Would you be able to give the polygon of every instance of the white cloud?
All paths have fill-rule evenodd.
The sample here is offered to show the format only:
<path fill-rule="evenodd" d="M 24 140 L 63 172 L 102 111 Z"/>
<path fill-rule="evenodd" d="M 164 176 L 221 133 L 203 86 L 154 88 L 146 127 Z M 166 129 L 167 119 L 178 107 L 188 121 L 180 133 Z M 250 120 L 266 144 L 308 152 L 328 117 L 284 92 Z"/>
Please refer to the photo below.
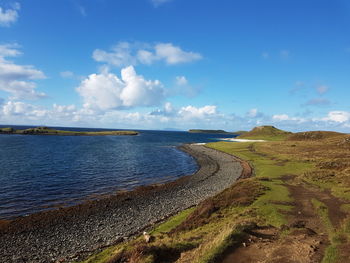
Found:
<path fill-rule="evenodd" d="M 208 126 L 213 125 L 213 123 L 221 120 L 225 117 L 217 112 L 217 107 L 213 105 L 208 105 L 201 107 L 197 107 L 190 105 L 179 108 L 175 108 L 170 102 L 166 102 L 163 109 L 158 109 L 149 113 L 149 116 L 153 116 L 154 121 L 156 119 L 163 121 L 172 122 L 178 126 L 191 125 L 195 125 L 200 124 L 200 126 Z"/>
<path fill-rule="evenodd" d="M 189 52 L 184 51 L 179 47 L 172 45 L 174 44 L 168 43 L 160 43 L 155 46 L 155 49 L 156 55 L 159 59 L 163 59 L 167 62 L 166 63 L 171 65 L 173 64 L 186 63 L 201 59 L 202 57 L 199 53 Z"/>
<path fill-rule="evenodd" d="M 348 122 L 350 119 L 350 112 L 342 111 L 330 111 L 327 116 L 328 117 L 323 118 L 324 121 L 331 121 L 335 122 L 340 123 Z"/>
<path fill-rule="evenodd" d="M 86 107 L 95 109 L 104 110 L 116 109 L 120 108 L 142 106 L 151 106 L 158 105 L 164 98 L 164 89 L 162 84 L 157 80 L 145 80 L 143 76 L 137 75 L 133 67 L 129 66 L 121 70 L 121 80 L 115 74 L 105 71 L 100 74 L 92 74 L 82 81 L 80 85 L 77 89 L 78 93 L 82 96 Z"/>
<path fill-rule="evenodd" d="M 281 114 L 279 115 L 274 115 L 273 114 L 272 119 L 278 121 L 283 121 L 290 120 L 290 117 L 286 114 Z"/>
<path fill-rule="evenodd" d="M 61 105 L 53 104 L 53 107 L 54 111 L 59 112 L 57 113 L 73 112 L 76 110 L 76 106 L 74 105 Z"/>
<path fill-rule="evenodd" d="M 41 109 L 37 106 L 18 101 L 9 101 L 2 106 L 2 111 L 5 116 L 14 116 L 18 115 L 21 116 L 25 116 L 29 118 L 40 118 L 44 117 L 47 113 L 47 111 L 43 109 Z"/>
<path fill-rule="evenodd" d="M 200 119 L 204 119 L 213 116 L 217 114 L 217 111 L 216 106 L 212 105 L 208 105 L 201 107 L 196 107 L 189 105 L 190 106 L 183 107 L 178 111 L 178 115 L 185 119 L 194 119 L 192 118 Z"/>
<path fill-rule="evenodd" d="M 110 52 L 99 49 L 94 50 L 92 57 L 96 61 L 119 67 L 132 65 L 143 64 L 149 65 L 157 61 L 164 61 L 166 64 L 171 65 L 193 62 L 202 58 L 201 54 L 195 52 L 187 51 L 182 50 L 180 47 L 176 46 L 171 43 L 160 43 L 153 45 L 145 43 L 138 43 L 120 42 L 112 48 Z"/>
<path fill-rule="evenodd" d="M 8 60 L 7 57 L 15 57 L 21 55 L 21 53 L 18 49 L 18 45 L 0 45 L 0 90 L 2 90 L 11 93 L 14 99 L 35 99 L 40 98 L 45 96 L 45 94 L 36 91 L 36 85 L 32 80 L 43 79 L 46 77 L 42 71 L 38 70 L 31 65 L 20 65 L 16 64 L 12 61 Z"/>
<path fill-rule="evenodd" d="M 123 66 L 136 65 L 137 63 L 137 59 L 134 55 L 130 54 L 132 53 L 132 46 L 130 43 L 126 42 L 120 42 L 112 48 L 111 52 L 107 52 L 103 50 L 98 49 L 94 50 L 92 57 L 98 62 L 103 62 L 118 67 Z"/>
<path fill-rule="evenodd" d="M 137 58 L 141 64 L 145 64 L 149 65 L 153 63 L 153 62 L 157 60 L 157 57 L 151 52 L 147 50 L 138 50 L 137 53 Z"/>
<path fill-rule="evenodd" d="M 164 98 L 164 92 L 163 85 L 157 80 L 154 81 L 146 80 L 141 76 L 137 75 L 133 67 L 129 65 L 129 67 L 122 69 L 121 75 L 123 80 L 125 84 L 125 88 L 121 91 L 120 97 L 122 100 L 124 105 L 129 107 L 136 106 L 151 106 L 158 105 Z"/>
<path fill-rule="evenodd" d="M 250 109 L 247 113 L 247 116 L 253 118 L 257 117 L 258 115 L 258 109 L 256 108 L 252 108 L 254 109 Z"/>
<path fill-rule="evenodd" d="M 169 2 L 173 0 L 151 0 L 152 4 L 156 7 L 157 7 L 161 5 Z"/>
<path fill-rule="evenodd" d="M 2 9 L 4 8 L 0 7 L 0 26 L 2 26 L 7 27 L 16 22 L 18 18 L 18 12 L 16 11 L 20 10 L 20 5 L 17 1 L 16 3 L 14 3 L 11 9 Z"/>

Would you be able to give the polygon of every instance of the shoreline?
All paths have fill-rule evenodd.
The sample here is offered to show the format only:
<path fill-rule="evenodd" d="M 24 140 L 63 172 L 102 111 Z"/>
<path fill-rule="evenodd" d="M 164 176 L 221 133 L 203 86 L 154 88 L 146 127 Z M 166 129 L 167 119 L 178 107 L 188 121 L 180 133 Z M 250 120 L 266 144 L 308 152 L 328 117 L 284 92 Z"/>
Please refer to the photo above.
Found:
<path fill-rule="evenodd" d="M 207 198 L 214 195 L 228 187 L 242 175 L 242 166 L 240 161 L 232 156 L 200 145 L 182 145 L 180 149 L 195 158 L 199 167 L 198 171 L 191 175 L 184 176 L 172 182 L 159 185 L 141 186 L 132 191 L 118 194 L 103 199 L 88 201 L 80 205 L 34 214 L 16 219 L 0 224 L 0 243 L 6 245 L 0 247 L 0 257 L 7 262 L 68 262 L 88 255 L 101 248 L 115 244 L 128 238 L 182 210 L 195 205 Z"/>

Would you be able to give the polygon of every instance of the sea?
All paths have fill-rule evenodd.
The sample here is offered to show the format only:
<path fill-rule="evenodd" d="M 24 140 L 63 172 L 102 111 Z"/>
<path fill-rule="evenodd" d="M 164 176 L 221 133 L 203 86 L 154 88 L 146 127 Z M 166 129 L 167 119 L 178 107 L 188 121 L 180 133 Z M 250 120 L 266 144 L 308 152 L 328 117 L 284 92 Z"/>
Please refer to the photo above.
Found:
<path fill-rule="evenodd" d="M 0 219 L 10 219 L 52 209 L 79 204 L 85 200 L 95 199 L 121 191 L 133 189 L 138 186 L 172 181 L 182 176 L 194 173 L 198 168 L 194 159 L 176 147 L 185 143 L 201 143 L 218 141 L 223 137 L 234 137 L 233 135 L 194 133 L 174 131 L 137 130 L 140 134 L 136 136 L 78 136 L 10 135 L 0 134 Z M 79 131 L 98 131 L 111 129 L 74 128 L 68 127 L 54 127 L 55 129 Z M 27 129 L 35 126 L 10 126 L 16 129 Z"/>

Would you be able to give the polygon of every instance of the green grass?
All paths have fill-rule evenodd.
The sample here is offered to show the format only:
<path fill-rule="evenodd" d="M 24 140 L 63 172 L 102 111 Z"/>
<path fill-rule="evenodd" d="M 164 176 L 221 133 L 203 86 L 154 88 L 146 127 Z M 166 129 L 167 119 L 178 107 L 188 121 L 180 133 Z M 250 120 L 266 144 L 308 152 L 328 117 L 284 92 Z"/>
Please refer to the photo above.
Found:
<path fill-rule="evenodd" d="M 195 208 L 193 208 L 195 207 L 184 210 L 176 215 L 170 218 L 165 222 L 161 224 L 151 231 L 150 234 L 154 235 L 156 234 L 168 232 L 180 224 L 193 212 Z"/>
<path fill-rule="evenodd" d="M 116 253 L 117 248 L 116 246 L 112 246 L 110 247 L 105 249 L 101 252 L 91 256 L 87 259 L 83 261 L 79 262 L 82 263 L 101 263 L 105 262 L 109 259 Z"/>
<path fill-rule="evenodd" d="M 278 227 L 286 223 L 286 218 L 282 211 L 289 211 L 293 207 L 288 205 L 275 204 L 274 202 L 291 202 L 292 200 L 286 187 L 282 185 L 281 176 L 288 174 L 299 174 L 312 167 L 310 164 L 304 162 L 292 161 L 286 162 L 283 166 L 279 165 L 276 165 L 277 160 L 271 160 L 269 156 L 265 156 L 250 150 L 255 145 L 259 143 L 249 143 L 216 142 L 218 143 L 213 143 L 207 144 L 207 146 L 236 156 L 249 162 L 254 169 L 255 176 L 258 178 L 268 178 L 268 181 L 260 181 L 263 185 L 270 189 L 251 206 L 256 209 L 257 209 L 258 215 L 261 219 L 266 221 L 266 223 Z"/>
<path fill-rule="evenodd" d="M 317 212 L 328 234 L 331 244 L 326 248 L 324 257 L 323 258 L 322 263 L 333 263 L 338 261 L 339 259 L 338 254 L 337 245 L 339 245 L 339 241 L 338 238 L 339 234 L 334 228 L 330 220 L 329 215 L 328 209 L 326 205 L 320 201 L 316 199 L 312 199 L 311 201 Z"/>
<path fill-rule="evenodd" d="M 226 251 L 236 246 L 239 246 L 244 239 L 247 235 L 248 234 L 244 233 L 245 227 L 243 226 L 236 226 L 232 231 L 227 234 L 219 244 L 208 251 L 202 256 L 204 257 L 197 262 L 200 263 L 215 263 L 221 261 Z"/>

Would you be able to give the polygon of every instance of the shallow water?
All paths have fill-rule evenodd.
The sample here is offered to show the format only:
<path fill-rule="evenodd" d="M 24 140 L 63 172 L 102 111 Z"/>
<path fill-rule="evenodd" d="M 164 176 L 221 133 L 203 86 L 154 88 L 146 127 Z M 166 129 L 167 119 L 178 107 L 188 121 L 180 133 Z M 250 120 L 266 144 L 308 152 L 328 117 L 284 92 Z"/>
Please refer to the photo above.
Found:
<path fill-rule="evenodd" d="M 218 134 L 195 134 L 184 132 L 150 131 L 140 131 L 139 136 L 51 136 L 29 135 L 0 135 L 0 219 L 11 218 L 49 209 L 59 206 L 76 204 L 84 200 L 105 194 L 110 194 L 119 190 L 130 189 L 140 185 L 170 181 L 184 175 L 194 173 L 197 168 L 196 162 L 189 156 L 176 148 L 179 144 L 193 142 L 211 142 L 223 136 Z M 97 130 L 95 129 L 83 129 L 61 128 L 71 130 Z"/>

